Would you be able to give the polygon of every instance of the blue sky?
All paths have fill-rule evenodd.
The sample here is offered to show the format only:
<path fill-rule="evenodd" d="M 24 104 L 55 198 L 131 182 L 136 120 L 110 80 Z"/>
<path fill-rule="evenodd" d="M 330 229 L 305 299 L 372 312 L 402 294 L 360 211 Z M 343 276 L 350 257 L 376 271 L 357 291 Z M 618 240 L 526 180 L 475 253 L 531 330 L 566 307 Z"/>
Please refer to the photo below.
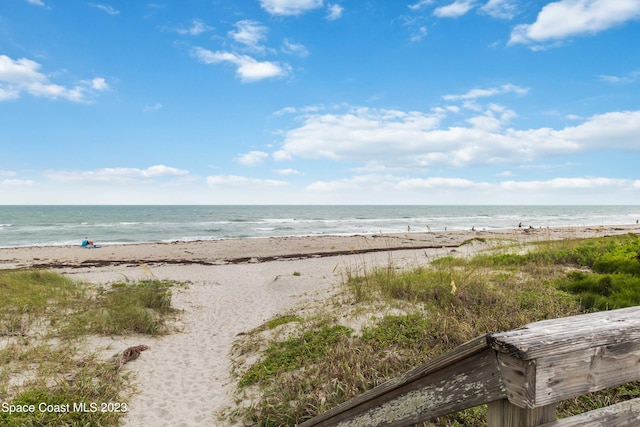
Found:
<path fill-rule="evenodd" d="M 330 0 L 94 0 L 3 0 L 0 6 L 0 204 L 640 204 L 640 0 Z"/>

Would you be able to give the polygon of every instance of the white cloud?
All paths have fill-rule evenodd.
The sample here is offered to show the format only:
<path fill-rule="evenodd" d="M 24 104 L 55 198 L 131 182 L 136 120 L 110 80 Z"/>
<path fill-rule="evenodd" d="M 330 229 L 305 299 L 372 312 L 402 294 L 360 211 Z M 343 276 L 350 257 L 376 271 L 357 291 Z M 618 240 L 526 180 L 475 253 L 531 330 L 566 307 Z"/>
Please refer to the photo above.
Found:
<path fill-rule="evenodd" d="M 495 132 L 501 129 L 512 119 L 516 117 L 516 113 L 511 110 L 495 104 L 490 104 L 483 114 L 474 116 L 468 119 L 467 122 L 472 125 L 474 129 L 478 129 L 490 132 Z"/>
<path fill-rule="evenodd" d="M 162 165 L 155 165 L 146 169 L 130 168 L 105 168 L 87 171 L 46 171 L 45 176 L 52 180 L 64 182 L 111 182 L 124 183 L 134 181 L 150 182 L 155 178 L 183 176 L 189 174 L 188 171 Z"/>
<path fill-rule="evenodd" d="M 91 80 L 90 84 L 93 89 L 100 91 L 102 91 L 110 89 L 109 85 L 106 82 L 104 78 L 95 78 Z"/>
<path fill-rule="evenodd" d="M 519 95 L 525 95 L 529 90 L 528 88 L 524 88 L 511 84 L 504 84 L 504 85 L 497 87 L 485 89 L 473 89 L 462 95 L 445 95 L 441 98 L 448 101 L 465 100 L 475 100 L 479 98 L 511 93 L 515 93 Z"/>
<path fill-rule="evenodd" d="M 288 75 L 290 71 L 290 67 L 286 64 L 281 64 L 273 62 L 265 61 L 260 62 L 249 56 L 230 52 L 218 51 L 214 52 L 200 47 L 197 47 L 192 50 L 192 55 L 202 62 L 207 64 L 227 62 L 233 64 L 236 68 L 237 74 L 243 82 L 253 82 L 269 78 L 282 77 Z"/>
<path fill-rule="evenodd" d="M 539 13 L 536 20 L 533 24 L 522 24 L 514 27 L 508 44 L 515 44 L 519 43 L 526 44 L 555 41 L 565 39 L 569 37 L 587 34 L 594 34 L 623 23 L 640 17 L 640 0 L 560 0 L 545 5 Z"/>
<path fill-rule="evenodd" d="M 241 44 L 254 49 L 262 50 L 264 49 L 260 46 L 266 39 L 266 35 L 268 31 L 268 28 L 252 20 L 243 20 L 235 23 L 236 30 L 229 31 L 228 34 L 234 41 Z"/>
<path fill-rule="evenodd" d="M 499 187 L 507 190 L 530 191 L 576 190 L 591 190 L 601 188 L 613 188 L 617 187 L 624 188 L 630 188 L 634 186 L 634 181 L 630 180 L 598 177 L 590 178 L 556 178 L 545 181 L 507 181 L 499 183 Z"/>
<path fill-rule="evenodd" d="M 485 13 L 492 17 L 502 19 L 510 19 L 514 17 L 516 13 L 516 6 L 514 0 L 489 0 L 486 4 L 480 7 L 480 11 Z"/>
<path fill-rule="evenodd" d="M 288 131 L 279 150 L 272 154 L 275 160 L 282 161 L 297 158 L 324 159 L 408 169 L 430 167 L 437 165 L 460 167 L 470 165 L 525 164 L 544 158 L 597 150 L 620 150 L 639 151 L 638 137 L 640 130 L 640 111 L 613 112 L 594 116 L 577 125 L 557 130 L 546 128 L 518 130 L 505 126 L 517 114 L 511 110 L 495 104 L 489 104 L 482 113 L 466 118 L 468 126 L 442 127 L 442 123 L 447 117 L 447 110 L 435 109 L 428 113 L 360 108 L 341 114 L 313 114 L 303 117 L 303 123 L 298 127 Z"/>
<path fill-rule="evenodd" d="M 261 7 L 269 13 L 275 15 L 281 15 L 288 16 L 299 15 L 315 9 L 323 7 L 323 0 L 260 0 Z"/>
<path fill-rule="evenodd" d="M 256 166 L 262 163 L 269 157 L 268 153 L 260 151 L 250 151 L 250 152 L 237 156 L 236 159 L 239 163 L 245 166 Z"/>
<path fill-rule="evenodd" d="M 456 0 L 456 1 L 448 5 L 436 8 L 433 13 L 435 16 L 443 18 L 453 18 L 461 16 L 465 14 L 471 10 L 474 6 L 475 0 Z"/>
<path fill-rule="evenodd" d="M 582 148 L 595 150 L 600 149 L 612 149 L 636 151 L 640 148 L 640 144 L 638 144 L 638 135 L 640 135 L 640 110 L 636 111 L 632 111 L 612 112 L 593 116 L 581 124 L 563 129 L 555 132 L 561 138 L 579 143 Z"/>
<path fill-rule="evenodd" d="M 36 182 L 32 180 L 16 179 L 5 179 L 0 181 L 0 185 L 3 187 L 30 187 L 35 186 L 38 184 Z"/>
<path fill-rule="evenodd" d="M 410 41 L 414 42 L 418 42 L 424 39 L 427 35 L 427 27 L 425 26 L 419 26 L 413 30 L 413 32 L 410 37 Z"/>
<path fill-rule="evenodd" d="M 327 6 L 327 14 L 326 19 L 331 21 L 339 19 L 342 15 L 344 8 L 341 6 L 337 4 L 331 4 Z"/>
<path fill-rule="evenodd" d="M 292 43 L 286 38 L 283 43 L 282 50 L 285 53 L 290 54 L 294 54 L 300 57 L 308 57 L 309 53 L 305 46 L 301 44 Z"/>
<path fill-rule="evenodd" d="M 147 105 L 144 107 L 144 111 L 146 112 L 157 111 L 163 108 L 163 105 L 160 103 L 156 103 L 152 105 Z"/>
<path fill-rule="evenodd" d="M 82 81 L 73 87 L 67 87 L 50 82 L 47 76 L 39 71 L 41 65 L 34 61 L 25 58 L 14 60 L 5 55 L 0 55 L 0 101 L 19 98 L 21 93 L 25 92 L 33 96 L 40 97 L 45 97 L 55 99 L 61 98 L 76 102 L 86 101 L 88 96 L 98 91 L 108 90 L 109 86 L 103 78 L 95 78 L 90 81 Z"/>
<path fill-rule="evenodd" d="M 11 87 L 5 88 L 1 87 L 2 84 L 0 79 L 0 102 L 8 100 L 17 99 L 20 97 L 20 91 L 16 88 Z"/>
<path fill-rule="evenodd" d="M 33 5 L 45 7 L 45 3 L 41 0 L 25 0 L 29 3 Z"/>
<path fill-rule="evenodd" d="M 103 11 L 110 15 L 114 16 L 119 14 L 121 12 L 120 11 L 108 5 L 89 3 L 90 5 Z"/>
<path fill-rule="evenodd" d="M 640 71 L 634 71 L 621 76 L 603 75 L 598 76 L 601 80 L 609 83 L 620 84 L 628 83 L 632 83 L 640 79 Z"/>
<path fill-rule="evenodd" d="M 180 28 L 176 30 L 179 34 L 186 35 L 192 35 L 196 36 L 213 29 L 213 27 L 207 26 L 202 20 L 198 19 L 193 19 L 191 26 L 187 28 Z"/>
<path fill-rule="evenodd" d="M 421 0 L 417 2 L 417 3 L 409 5 L 409 9 L 414 10 L 419 10 L 428 5 L 429 5 L 433 4 L 434 0 Z"/>
<path fill-rule="evenodd" d="M 329 181 L 317 181 L 307 186 L 306 190 L 319 196 L 325 194 L 340 198 L 345 201 L 361 199 L 361 195 L 367 195 L 369 201 L 378 198 L 383 193 L 387 202 L 406 203 L 413 200 L 415 204 L 416 197 L 430 203 L 458 203 L 463 200 L 467 203 L 486 203 L 487 198 L 502 203 L 536 203 L 553 200 L 557 203 L 589 203 L 596 196 L 616 195 L 617 200 L 624 200 L 624 196 L 640 190 L 640 180 L 623 179 L 600 177 L 576 177 L 523 181 L 508 180 L 495 182 L 479 181 L 453 177 L 432 177 L 420 178 L 375 174 L 367 174 Z"/>
<path fill-rule="evenodd" d="M 287 186 L 288 182 L 268 179 L 259 179 L 233 175 L 217 175 L 215 176 L 208 176 L 206 180 L 207 184 L 211 187 L 221 186 L 225 187 L 229 186 L 240 187 L 248 187 L 252 188 L 259 187 L 280 187 Z"/>
<path fill-rule="evenodd" d="M 291 175 L 303 175 L 305 174 L 295 169 L 289 168 L 285 169 L 282 169 L 274 170 L 274 172 L 280 175 L 290 176 Z"/>

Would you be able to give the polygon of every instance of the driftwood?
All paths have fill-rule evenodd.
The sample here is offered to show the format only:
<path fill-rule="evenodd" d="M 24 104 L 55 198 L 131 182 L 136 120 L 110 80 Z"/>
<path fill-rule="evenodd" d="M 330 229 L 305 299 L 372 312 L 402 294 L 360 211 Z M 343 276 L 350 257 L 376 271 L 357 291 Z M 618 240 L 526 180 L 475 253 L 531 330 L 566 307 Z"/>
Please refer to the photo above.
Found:
<path fill-rule="evenodd" d="M 124 350 L 120 356 L 116 360 L 116 369 L 118 369 L 128 362 L 136 359 L 139 357 L 141 352 L 150 348 L 149 346 L 145 345 L 139 345 L 137 346 L 133 346 L 128 348 Z"/>

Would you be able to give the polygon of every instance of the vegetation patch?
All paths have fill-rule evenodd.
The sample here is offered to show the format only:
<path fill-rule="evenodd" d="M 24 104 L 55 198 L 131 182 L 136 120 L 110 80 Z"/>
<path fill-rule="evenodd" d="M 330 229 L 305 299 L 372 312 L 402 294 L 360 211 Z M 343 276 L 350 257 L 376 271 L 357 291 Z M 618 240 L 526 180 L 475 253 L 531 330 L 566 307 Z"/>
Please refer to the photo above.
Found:
<path fill-rule="evenodd" d="M 127 401 L 133 389 L 130 376 L 124 371 L 116 370 L 113 360 L 105 360 L 95 353 L 83 351 L 83 339 L 93 334 L 123 335 L 128 334 L 158 335 L 169 332 L 166 321 L 178 313 L 171 306 L 171 288 L 173 284 L 157 281 L 134 283 L 120 283 L 98 289 L 49 271 L 0 271 L 0 402 L 14 411 L 0 411 L 0 426 L 54 426 L 117 425 L 127 410 Z"/>
<path fill-rule="evenodd" d="M 291 426 L 309 419 L 476 337 L 491 332 L 510 330 L 535 321 L 572 315 L 592 310 L 636 305 L 640 300 L 635 294 L 640 288 L 637 266 L 640 250 L 640 240 L 636 234 L 615 237 L 540 243 L 517 248 L 511 242 L 502 248 L 492 247 L 491 252 L 471 257 L 448 256 L 405 270 L 396 268 L 391 259 L 386 267 L 346 272 L 341 292 L 330 303 L 310 312 L 298 312 L 294 330 L 285 337 L 257 329 L 240 338 L 237 344 L 239 362 L 234 367 L 238 380 L 238 407 L 220 416 L 227 419 L 250 420 L 261 426 Z M 566 416 L 601 407 L 640 394 L 640 383 L 631 383 L 614 389 L 560 403 L 559 415 Z M 426 425 L 449 426 L 481 425 L 486 423 L 486 407 L 482 406 L 437 419 Z M 361 331 L 349 328 L 355 317 L 368 319 Z M 401 307 L 402 314 L 383 314 L 379 307 Z M 259 335 L 263 338 L 261 346 L 243 347 L 244 343 L 254 342 Z"/>

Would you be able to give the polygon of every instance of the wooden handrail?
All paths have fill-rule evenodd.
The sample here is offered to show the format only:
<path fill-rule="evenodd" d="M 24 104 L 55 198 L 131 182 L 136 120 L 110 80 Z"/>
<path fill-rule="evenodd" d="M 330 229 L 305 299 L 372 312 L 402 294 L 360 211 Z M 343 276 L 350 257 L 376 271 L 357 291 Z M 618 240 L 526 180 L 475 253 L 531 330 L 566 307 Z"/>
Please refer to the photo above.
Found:
<path fill-rule="evenodd" d="M 301 424 L 300 427 L 325 426 L 406 426 L 482 404 L 489 403 L 488 426 L 569 426 L 569 419 L 555 422 L 555 406 L 557 402 L 594 391 L 640 379 L 640 306 L 623 309 L 593 313 L 531 323 L 522 328 L 506 332 L 485 335 L 472 340 L 463 345 Z M 623 418 L 635 419 L 640 416 L 640 404 L 623 406 Z M 604 415 L 611 417 L 609 412 L 601 410 L 599 414 L 593 414 L 594 419 Z"/>

